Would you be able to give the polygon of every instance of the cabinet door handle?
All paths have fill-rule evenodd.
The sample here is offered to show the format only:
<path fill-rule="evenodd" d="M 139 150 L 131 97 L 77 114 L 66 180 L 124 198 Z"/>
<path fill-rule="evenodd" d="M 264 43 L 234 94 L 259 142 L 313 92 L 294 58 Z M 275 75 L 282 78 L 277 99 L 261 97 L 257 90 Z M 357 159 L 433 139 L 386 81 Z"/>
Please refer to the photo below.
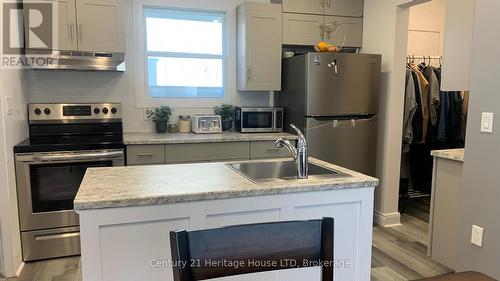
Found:
<path fill-rule="evenodd" d="M 154 154 L 150 153 L 141 153 L 143 154 L 138 154 L 135 156 L 140 157 L 154 157 Z"/>
<path fill-rule="evenodd" d="M 325 27 L 324 25 L 320 25 L 319 27 L 320 31 L 320 37 L 321 41 L 324 41 L 325 39 Z"/>
<path fill-rule="evenodd" d="M 42 241 L 51 240 L 68 238 L 73 237 L 79 237 L 81 233 L 77 232 L 70 232 L 68 233 L 55 234 L 43 235 L 39 235 L 35 236 L 35 240 L 38 241 Z"/>
<path fill-rule="evenodd" d="M 253 69 L 249 68 L 247 70 L 247 80 L 250 81 L 252 80 L 252 70 Z"/>
<path fill-rule="evenodd" d="M 79 40 L 82 44 L 83 42 L 83 37 L 84 39 L 83 31 L 84 33 L 83 23 L 80 23 L 78 28 L 79 30 L 78 29 Z"/>
<path fill-rule="evenodd" d="M 69 23 L 69 27 L 70 39 L 71 42 L 74 42 L 75 36 L 74 23 Z"/>
<path fill-rule="evenodd" d="M 331 0 L 325 0 L 327 1 L 327 5 L 329 9 L 331 6 Z"/>
<path fill-rule="evenodd" d="M 71 27 L 71 23 L 68 23 L 67 27 L 68 31 L 67 36 L 68 34 L 68 39 L 71 43 L 72 41 L 72 34 Z"/>

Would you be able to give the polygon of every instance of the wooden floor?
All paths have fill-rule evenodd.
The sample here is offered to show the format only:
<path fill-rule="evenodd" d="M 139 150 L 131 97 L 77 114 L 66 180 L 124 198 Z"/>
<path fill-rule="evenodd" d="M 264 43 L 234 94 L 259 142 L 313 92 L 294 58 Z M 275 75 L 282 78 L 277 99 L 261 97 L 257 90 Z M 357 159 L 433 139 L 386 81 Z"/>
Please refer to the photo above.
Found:
<path fill-rule="evenodd" d="M 429 259 L 426 254 L 428 224 L 425 220 L 425 213 L 422 215 L 418 209 L 413 210 L 409 209 L 410 215 L 406 214 L 402 215 L 402 225 L 387 228 L 379 227 L 374 227 L 373 239 L 372 270 L 372 281 L 395 281 L 412 280 L 440 275 L 452 271 L 447 268 Z M 17 278 L 13 278 L 0 281 L 81 281 L 80 257 L 71 257 L 44 261 L 26 264 L 21 276 Z"/>
<path fill-rule="evenodd" d="M 30 263 L 26 263 L 24 267 L 21 275 L 17 278 L 0 279 L 0 281 L 71 281 L 82 281 L 81 274 L 80 257 L 70 257 L 68 258 L 62 258 Z"/>
<path fill-rule="evenodd" d="M 406 211 L 401 217 L 401 224 L 403 225 L 385 228 L 376 226 L 373 233 L 372 262 L 372 281 L 393 281 L 414 280 L 426 277 L 432 277 L 441 275 L 453 271 L 448 268 L 438 263 L 432 261 L 427 255 L 429 210 L 430 206 L 429 198 L 422 198 L 424 199 L 409 200 Z"/>

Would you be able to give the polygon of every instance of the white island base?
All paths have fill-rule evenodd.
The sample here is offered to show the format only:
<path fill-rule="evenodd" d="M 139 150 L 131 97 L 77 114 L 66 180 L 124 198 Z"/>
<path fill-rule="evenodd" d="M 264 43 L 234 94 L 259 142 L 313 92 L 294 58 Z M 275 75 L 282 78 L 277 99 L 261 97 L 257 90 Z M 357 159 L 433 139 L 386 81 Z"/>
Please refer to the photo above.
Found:
<path fill-rule="evenodd" d="M 370 274 L 372 235 L 373 198 L 374 187 L 356 187 L 358 188 L 296 193 L 197 201 L 155 205 L 76 210 L 80 216 L 80 221 L 83 281 L 166 281 L 173 280 L 172 272 L 168 264 L 171 255 L 170 250 L 169 232 L 182 229 L 204 229 L 232 225 L 282 221 L 317 219 L 324 217 L 333 217 L 335 221 L 334 242 L 334 256 L 338 264 L 334 274 L 334 281 L 370 281 Z M 320 280 L 320 268 L 311 268 L 253 274 L 212 280 L 293 281 Z"/>

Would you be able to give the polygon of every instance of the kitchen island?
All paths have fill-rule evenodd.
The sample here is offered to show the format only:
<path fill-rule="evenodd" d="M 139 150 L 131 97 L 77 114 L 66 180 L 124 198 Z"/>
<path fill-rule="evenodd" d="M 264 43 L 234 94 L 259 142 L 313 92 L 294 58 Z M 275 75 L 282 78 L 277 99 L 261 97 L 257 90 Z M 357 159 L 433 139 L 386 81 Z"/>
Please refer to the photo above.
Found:
<path fill-rule="evenodd" d="M 460 211 L 460 201 L 465 150 L 463 149 L 449 149 L 445 150 L 435 150 L 430 153 L 434 158 L 430 212 L 429 223 L 429 231 L 428 254 L 432 259 L 452 269 L 456 269 L 456 265 L 457 253 L 456 246 L 458 242 L 457 234 L 460 221 L 459 215 Z"/>
<path fill-rule="evenodd" d="M 279 180 L 255 183 L 242 176 L 223 163 L 210 163 L 175 165 L 119 167 L 88 169 L 74 202 L 75 211 L 80 214 L 80 225 L 83 281 L 134 281 L 141 280 L 156 281 L 173 280 L 170 264 L 170 252 L 169 231 L 184 229 L 202 229 L 241 224 L 282 221 L 315 219 L 332 216 L 335 220 L 334 243 L 335 258 L 338 265 L 335 270 L 335 280 L 370 281 L 371 248 L 374 188 L 378 185 L 378 180 L 310 157 L 311 163 L 343 173 L 345 176 L 324 178 L 313 176 L 304 180 Z M 230 280 L 319 280 L 320 268 L 309 268 L 280 272 L 271 272 L 236 277 Z"/>

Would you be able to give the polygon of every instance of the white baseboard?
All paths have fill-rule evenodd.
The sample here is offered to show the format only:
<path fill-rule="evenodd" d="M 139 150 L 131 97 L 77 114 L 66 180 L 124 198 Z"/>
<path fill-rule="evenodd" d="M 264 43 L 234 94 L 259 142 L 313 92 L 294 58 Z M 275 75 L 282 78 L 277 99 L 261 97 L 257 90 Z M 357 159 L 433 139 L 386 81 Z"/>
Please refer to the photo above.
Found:
<path fill-rule="evenodd" d="M 379 211 L 375 210 L 374 213 L 374 223 L 377 225 L 385 227 L 401 225 L 401 221 L 400 220 L 401 216 L 399 212 L 391 213 L 382 213 Z"/>
<path fill-rule="evenodd" d="M 16 276 L 19 277 L 21 274 L 25 264 L 26 263 L 22 262 L 21 263 L 18 268 L 16 272 Z"/>

